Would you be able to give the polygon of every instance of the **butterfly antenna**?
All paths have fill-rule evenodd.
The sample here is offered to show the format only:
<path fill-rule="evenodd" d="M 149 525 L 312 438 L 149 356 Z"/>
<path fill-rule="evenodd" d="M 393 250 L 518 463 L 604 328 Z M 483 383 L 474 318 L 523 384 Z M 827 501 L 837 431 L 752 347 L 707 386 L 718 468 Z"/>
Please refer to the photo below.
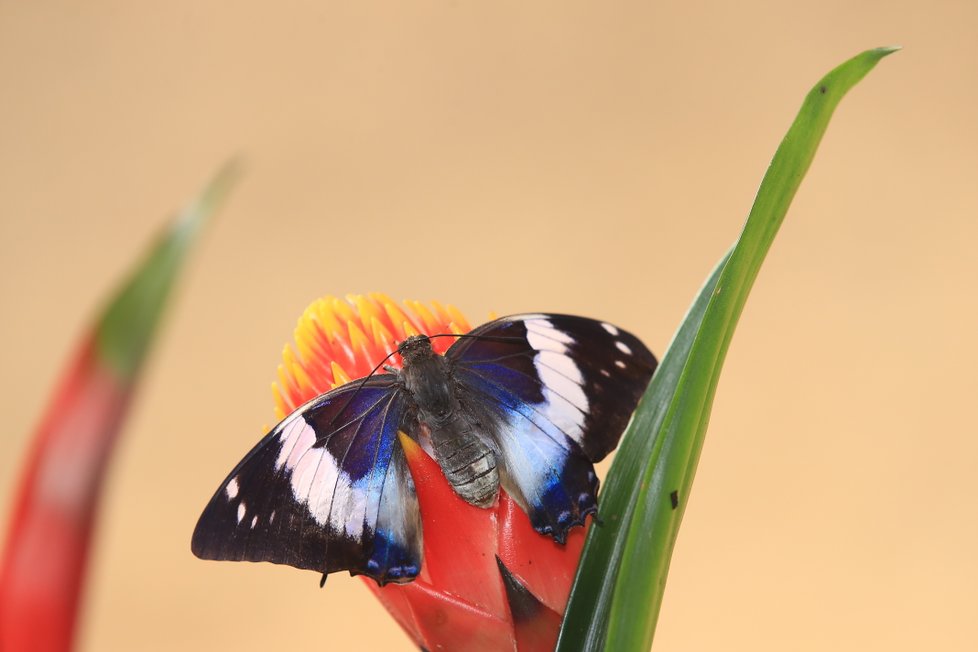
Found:
<path fill-rule="evenodd" d="M 462 339 L 472 339 L 503 342 L 510 341 L 523 341 L 523 338 L 516 336 L 492 336 L 479 334 L 465 333 L 448 333 L 446 334 L 439 334 L 427 336 L 429 339 L 433 339 L 445 337 L 450 337 Z"/>

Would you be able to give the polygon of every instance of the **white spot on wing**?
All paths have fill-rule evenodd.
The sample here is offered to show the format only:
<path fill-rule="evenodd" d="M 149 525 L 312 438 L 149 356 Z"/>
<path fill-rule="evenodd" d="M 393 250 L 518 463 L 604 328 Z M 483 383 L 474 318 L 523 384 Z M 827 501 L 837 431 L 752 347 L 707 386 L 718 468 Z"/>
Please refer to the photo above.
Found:
<path fill-rule="evenodd" d="M 258 516 L 257 515 L 252 518 L 251 525 L 250 524 L 251 529 L 254 529 L 257 524 L 258 520 Z"/>
<path fill-rule="evenodd" d="M 622 352 L 626 354 L 631 355 L 632 351 L 628 345 L 621 341 L 616 341 L 615 344 L 618 349 Z"/>
<path fill-rule="evenodd" d="M 337 466 L 337 461 L 325 446 L 315 447 L 316 437 L 314 429 L 301 417 L 284 427 L 280 437 L 284 445 L 279 457 L 280 465 L 291 471 L 290 482 L 295 501 L 306 506 L 314 520 L 319 524 L 356 537 L 361 536 L 366 510 L 366 491 L 353 486 L 351 478 Z"/>
<path fill-rule="evenodd" d="M 564 376 L 572 382 L 578 384 L 582 382 L 582 375 L 580 370 L 575 361 L 570 356 L 548 351 L 542 351 L 537 354 L 535 361 L 536 369 L 546 368 L 551 370 Z"/>
<path fill-rule="evenodd" d="M 552 351 L 539 351 L 533 362 L 543 387 L 543 403 L 535 405 L 535 409 L 561 432 L 551 433 L 560 440 L 562 434 L 580 443 L 583 436 L 583 427 L 589 407 L 588 399 L 581 386 L 582 374 L 574 360 L 565 354 Z"/>
<path fill-rule="evenodd" d="M 345 473 L 341 473 L 340 481 L 336 485 L 336 490 L 331 500 L 332 504 L 332 510 L 329 517 L 329 522 L 332 527 L 351 537 L 357 538 L 361 536 L 366 514 L 366 495 L 365 488 L 355 487 Z M 321 509 L 317 509 L 317 516 L 325 516 Z M 326 502 L 330 502 L 327 498 Z"/>
<path fill-rule="evenodd" d="M 527 329 L 527 341 L 533 348 L 542 351 L 552 351 L 560 353 L 567 352 L 567 344 L 571 344 L 575 341 L 564 332 L 557 329 L 547 319 L 535 319 L 524 322 Z"/>
<path fill-rule="evenodd" d="M 536 364 L 537 371 L 547 390 L 557 394 L 582 412 L 587 412 L 589 405 L 587 398 L 580 384 L 582 380 L 581 372 L 573 361 L 566 356 L 544 352 L 539 354 Z"/>
<path fill-rule="evenodd" d="M 624 361 L 620 360 L 616 360 L 615 362 L 615 366 L 621 369 L 625 369 L 626 365 Z"/>
<path fill-rule="evenodd" d="M 295 461 L 291 464 L 292 470 L 290 481 L 295 499 L 308 507 L 316 521 L 321 525 L 325 525 L 330 516 L 330 510 L 332 505 L 334 485 L 338 484 L 339 471 L 333 457 L 325 447 L 307 449 L 300 455 L 295 456 Z"/>
<path fill-rule="evenodd" d="M 244 517 L 246 513 L 246 507 L 243 501 L 238 505 L 237 514 L 237 521 L 239 525 Z"/>
<path fill-rule="evenodd" d="M 613 336 L 617 336 L 619 333 L 619 329 L 613 325 L 608 323 L 602 322 L 601 325 L 603 329 Z"/>
<path fill-rule="evenodd" d="M 283 466 L 292 470 L 303 453 L 313 446 L 316 440 L 315 432 L 300 414 L 295 414 L 289 423 L 283 425 L 279 438 L 281 445 L 281 449 L 275 465 L 276 470 L 280 470 Z"/>
<path fill-rule="evenodd" d="M 238 481 L 236 476 L 230 480 L 225 489 L 227 496 L 229 500 L 233 500 L 238 494 L 239 490 L 239 486 Z"/>

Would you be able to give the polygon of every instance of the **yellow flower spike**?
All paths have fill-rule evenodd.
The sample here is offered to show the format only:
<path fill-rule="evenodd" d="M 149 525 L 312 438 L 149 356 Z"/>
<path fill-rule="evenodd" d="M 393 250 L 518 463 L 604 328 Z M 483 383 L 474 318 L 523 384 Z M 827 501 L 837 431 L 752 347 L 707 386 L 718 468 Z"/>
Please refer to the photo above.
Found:
<path fill-rule="evenodd" d="M 291 376 L 287 371 L 288 367 L 285 363 L 278 365 L 277 374 L 279 386 L 283 396 L 287 403 L 294 406 L 298 405 L 296 398 L 298 394 L 294 381 Z"/>
<path fill-rule="evenodd" d="M 343 317 L 348 321 L 352 320 L 362 327 L 362 321 L 363 317 L 360 306 L 357 305 L 357 300 L 362 297 L 362 295 L 352 294 L 348 294 L 342 297 L 338 297 L 334 300 L 343 302 L 346 306 L 351 308 L 351 313 Z"/>
<path fill-rule="evenodd" d="M 408 316 L 392 301 L 386 301 L 382 304 L 390 321 L 395 328 L 394 336 L 399 341 L 403 341 L 409 335 L 404 328 L 404 324 L 410 322 Z"/>
<path fill-rule="evenodd" d="M 360 295 L 350 294 L 344 299 L 328 296 L 313 301 L 297 321 L 294 346 L 283 351 L 283 362 L 273 394 L 277 416 L 282 418 L 290 411 L 317 395 L 365 375 L 386 355 L 396 350 L 398 344 L 408 337 L 424 332 L 431 334 L 460 333 L 468 331 L 468 321 L 453 307 L 433 302 L 430 307 L 419 302 L 406 302 L 400 307 L 384 293 L 371 293 Z M 451 343 L 449 337 L 433 341 L 436 351 L 443 352 Z M 388 363 L 396 366 L 400 364 L 399 356 L 393 356 Z"/>
<path fill-rule="evenodd" d="M 452 317 L 447 310 L 446 307 L 436 300 L 430 301 L 434 313 L 437 317 L 437 320 L 441 323 L 449 323 L 452 321 Z"/>
<path fill-rule="evenodd" d="M 330 366 L 333 378 L 332 388 L 331 389 L 342 385 L 348 383 L 352 380 L 343 368 L 335 361 L 331 361 Z"/>
<path fill-rule="evenodd" d="M 449 304 L 444 307 L 449 317 L 450 323 L 458 324 L 459 332 L 467 332 L 471 330 L 471 327 L 468 321 L 465 317 L 455 306 Z"/>
<path fill-rule="evenodd" d="M 370 331 L 377 348 L 385 354 L 393 351 L 397 349 L 397 344 L 393 336 L 383 323 L 377 317 L 372 317 L 370 324 Z"/>
<path fill-rule="evenodd" d="M 331 347 L 331 339 L 322 322 L 318 314 L 315 314 L 310 320 L 306 329 L 307 338 L 307 342 L 309 346 L 309 353 L 299 350 L 304 360 L 312 360 L 321 361 L 328 358 Z"/>
<path fill-rule="evenodd" d="M 296 338 L 296 345 L 299 357 L 303 362 L 304 368 L 309 371 L 308 367 L 315 366 L 315 361 L 321 357 L 317 352 L 317 346 L 313 339 L 302 339 Z"/>
<path fill-rule="evenodd" d="M 366 295 L 355 295 L 353 296 L 348 296 L 347 300 L 353 303 L 359 315 L 361 326 L 366 330 L 371 321 L 381 317 L 381 313 L 376 303 L 372 302 Z"/>
<path fill-rule="evenodd" d="M 316 387 L 310 377 L 306 372 L 301 363 L 297 362 L 293 364 L 292 373 L 296 381 L 296 383 L 301 394 L 305 395 L 311 393 L 317 394 L 321 393 L 320 389 Z"/>
<path fill-rule="evenodd" d="M 275 417 L 277 421 L 283 420 L 290 410 L 287 401 L 282 395 L 282 391 L 280 388 L 278 383 L 272 382 L 271 387 L 273 396 Z M 268 428 L 264 431 L 267 432 Z"/>
<path fill-rule="evenodd" d="M 370 299 L 374 301 L 380 309 L 386 310 L 387 305 L 396 305 L 396 302 L 385 293 L 377 292 L 372 292 L 367 295 Z"/>
<path fill-rule="evenodd" d="M 403 324 L 403 329 L 406 337 L 410 337 L 415 336 L 420 334 L 418 330 L 408 321 L 404 321 Z"/>
<path fill-rule="evenodd" d="M 294 332 L 294 340 L 298 355 L 303 361 L 315 359 L 317 345 L 315 327 L 312 321 L 304 316 L 297 326 Z"/>
<path fill-rule="evenodd" d="M 356 321 L 351 319 L 347 323 L 350 345 L 356 360 L 362 361 L 361 366 L 369 365 L 371 360 L 377 359 L 376 353 L 372 351 L 368 338 Z M 371 371 L 368 367 L 364 373 Z"/>
<path fill-rule="evenodd" d="M 316 302 L 316 314 L 321 326 L 321 330 L 326 337 L 328 344 L 332 344 L 341 330 L 341 324 L 330 304 L 325 300 L 321 299 Z"/>
<path fill-rule="evenodd" d="M 283 362 L 286 366 L 286 370 L 291 370 L 295 365 L 297 360 L 296 357 L 295 352 L 292 346 L 287 345 L 283 350 Z"/>
<path fill-rule="evenodd" d="M 418 316 L 423 324 L 424 330 L 429 333 L 435 333 L 437 329 L 438 320 L 426 306 L 419 301 L 411 301 L 406 303 Z"/>
<path fill-rule="evenodd" d="M 348 303 L 336 297 L 330 297 L 333 310 L 335 311 L 337 315 L 342 321 L 347 322 L 357 319 L 357 315 Z"/>

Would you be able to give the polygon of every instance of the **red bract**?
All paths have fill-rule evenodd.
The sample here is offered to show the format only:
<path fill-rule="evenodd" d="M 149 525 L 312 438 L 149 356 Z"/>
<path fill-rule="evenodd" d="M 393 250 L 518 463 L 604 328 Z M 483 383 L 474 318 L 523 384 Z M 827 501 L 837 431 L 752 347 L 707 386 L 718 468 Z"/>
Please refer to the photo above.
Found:
<path fill-rule="evenodd" d="M 436 462 L 414 441 L 402 434 L 401 440 L 417 490 L 423 526 L 423 561 L 419 577 L 410 583 L 379 586 L 371 578 L 363 580 L 418 646 L 428 650 L 450 650 L 534 652 L 553 649 L 584 541 L 586 528 L 574 528 L 563 545 L 534 531 L 527 516 L 502 488 L 497 503 L 487 510 L 469 504 L 455 494 Z M 407 337 L 414 334 L 464 333 L 471 329 L 463 316 L 453 308 L 409 302 L 404 311 L 382 294 L 339 299 L 327 297 L 312 304 L 300 319 L 295 334 L 297 352 L 287 346 L 274 391 L 279 419 L 312 397 L 355 378 L 366 375 Z M 443 354 L 453 341 L 453 337 L 432 340 L 436 351 Z M 398 355 L 389 364 L 400 366 Z"/>
<path fill-rule="evenodd" d="M 71 646 L 80 592 L 85 574 L 89 540 L 104 470 L 131 392 L 129 387 L 98 356 L 96 342 L 89 340 L 83 344 L 54 397 L 34 440 L 14 509 L 0 579 L 0 650 L 68 650 Z"/>
<path fill-rule="evenodd" d="M 197 233 L 229 189 L 238 172 L 233 163 L 224 168 L 195 202 L 191 203 L 171 225 L 102 311 L 85 337 L 55 393 L 34 438 L 17 493 L 0 570 L 0 650 L 6 652 L 70 650 L 87 564 L 87 555 L 105 469 L 170 290 Z"/>

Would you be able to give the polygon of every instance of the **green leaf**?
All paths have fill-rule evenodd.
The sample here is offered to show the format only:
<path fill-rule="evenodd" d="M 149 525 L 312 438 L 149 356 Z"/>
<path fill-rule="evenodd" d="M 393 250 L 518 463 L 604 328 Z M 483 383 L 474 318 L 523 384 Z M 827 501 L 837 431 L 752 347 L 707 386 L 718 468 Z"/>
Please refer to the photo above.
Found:
<path fill-rule="evenodd" d="M 698 461 L 722 364 L 736 325 L 753 282 L 801 182 L 810 165 L 833 112 L 842 97 L 884 57 L 898 48 L 880 48 L 863 52 L 830 72 L 812 88 L 772 160 L 740 237 L 708 279 L 682 323 L 623 438 L 600 499 L 601 526 L 591 528 L 571 594 L 557 648 L 561 652 L 585 650 L 645 651 L 650 648 L 665 586 L 670 559 Z"/>
<path fill-rule="evenodd" d="M 71 649 L 99 499 L 106 469 L 139 376 L 139 365 L 145 356 L 169 291 L 188 251 L 201 227 L 230 187 L 237 168 L 228 165 L 201 196 L 167 230 L 125 284 L 115 293 L 73 355 L 40 423 L 24 465 L 0 567 L 0 649 Z"/>
<path fill-rule="evenodd" d="M 137 266 L 133 276 L 126 280 L 106 310 L 97 326 L 96 340 L 99 352 L 105 361 L 123 378 L 132 378 L 145 356 L 174 281 L 192 244 L 208 219 L 222 202 L 239 174 L 239 164 L 230 161 L 214 178 L 200 195 L 178 215 L 174 222 L 167 226 L 141 265 Z"/>

